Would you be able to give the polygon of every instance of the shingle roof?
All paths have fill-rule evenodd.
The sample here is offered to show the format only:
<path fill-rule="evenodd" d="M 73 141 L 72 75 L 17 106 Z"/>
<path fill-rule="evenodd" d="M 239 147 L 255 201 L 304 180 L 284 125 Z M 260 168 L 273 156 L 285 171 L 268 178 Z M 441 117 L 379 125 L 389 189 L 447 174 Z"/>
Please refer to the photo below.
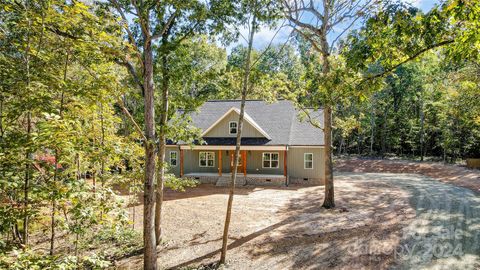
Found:
<path fill-rule="evenodd" d="M 292 102 L 285 100 L 280 100 L 274 103 L 268 103 L 264 101 L 256 100 L 247 100 L 245 106 L 245 111 L 264 131 L 270 135 L 271 140 L 255 138 L 246 138 L 242 139 L 242 143 L 247 143 L 253 145 L 324 145 L 324 139 L 323 132 L 319 129 L 314 127 L 309 123 L 300 121 L 298 117 L 299 113 L 295 108 Z M 191 114 L 193 125 L 203 130 L 207 129 L 228 111 L 232 108 L 240 108 L 240 100 L 225 100 L 221 101 L 209 101 L 204 103 L 197 112 Z M 221 145 L 226 144 L 231 145 L 235 138 L 204 138 L 208 145 Z M 323 110 L 312 112 L 312 116 L 319 120 L 323 118 Z"/>

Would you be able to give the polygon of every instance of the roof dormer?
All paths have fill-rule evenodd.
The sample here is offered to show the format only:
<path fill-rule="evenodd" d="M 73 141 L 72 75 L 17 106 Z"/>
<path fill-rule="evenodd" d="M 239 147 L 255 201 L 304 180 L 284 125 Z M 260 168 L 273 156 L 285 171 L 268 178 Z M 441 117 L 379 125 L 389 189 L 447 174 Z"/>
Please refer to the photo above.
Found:
<path fill-rule="evenodd" d="M 202 132 L 202 137 L 236 137 L 238 132 L 238 122 L 240 111 L 238 108 L 232 107 L 207 128 Z M 244 119 L 242 131 L 242 137 L 262 138 L 271 139 L 268 133 L 264 131 L 261 126 L 257 124 L 253 118 L 246 112 L 244 114 Z"/>

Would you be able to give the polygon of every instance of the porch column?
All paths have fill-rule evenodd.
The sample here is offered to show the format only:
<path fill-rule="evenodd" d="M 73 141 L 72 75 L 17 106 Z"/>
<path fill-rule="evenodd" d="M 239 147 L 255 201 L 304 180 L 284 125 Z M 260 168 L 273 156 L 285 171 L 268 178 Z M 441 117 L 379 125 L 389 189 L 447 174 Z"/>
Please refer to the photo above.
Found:
<path fill-rule="evenodd" d="M 222 150 L 218 150 L 218 155 L 219 159 L 218 164 L 218 172 L 219 176 L 222 176 Z"/>
<path fill-rule="evenodd" d="M 246 175 L 246 170 L 247 166 L 246 161 L 247 163 L 246 158 L 246 150 L 243 150 L 243 154 L 242 156 L 243 160 L 242 164 L 243 162 L 243 171 L 245 177 Z"/>
<path fill-rule="evenodd" d="M 287 174 L 287 152 L 285 149 L 284 154 L 284 175 L 286 178 Z"/>
<path fill-rule="evenodd" d="M 183 153 L 183 149 L 180 149 L 180 177 L 182 177 L 184 173 L 184 162 Z"/>

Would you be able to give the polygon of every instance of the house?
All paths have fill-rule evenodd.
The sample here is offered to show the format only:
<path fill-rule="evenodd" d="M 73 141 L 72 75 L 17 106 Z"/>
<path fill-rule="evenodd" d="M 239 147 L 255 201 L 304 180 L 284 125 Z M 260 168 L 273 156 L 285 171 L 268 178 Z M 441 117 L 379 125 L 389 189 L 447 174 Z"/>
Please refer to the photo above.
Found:
<path fill-rule="evenodd" d="M 287 185 L 291 183 L 324 184 L 324 139 L 322 130 L 314 127 L 310 123 L 299 121 L 299 112 L 291 101 L 281 100 L 273 103 L 257 100 L 247 100 L 245 107 L 245 112 L 241 143 L 237 180 L 238 185 L 248 184 Z M 180 177 L 192 177 L 203 183 L 213 183 L 220 186 L 229 184 L 233 170 L 233 159 L 238 129 L 238 122 L 240 111 L 240 100 L 219 100 L 206 102 L 198 111 L 191 114 L 193 125 L 201 129 L 204 143 L 200 145 L 190 145 L 179 142 L 167 144 L 166 160 L 170 165 L 171 172 Z M 311 112 L 311 116 L 323 125 L 323 110 Z"/>

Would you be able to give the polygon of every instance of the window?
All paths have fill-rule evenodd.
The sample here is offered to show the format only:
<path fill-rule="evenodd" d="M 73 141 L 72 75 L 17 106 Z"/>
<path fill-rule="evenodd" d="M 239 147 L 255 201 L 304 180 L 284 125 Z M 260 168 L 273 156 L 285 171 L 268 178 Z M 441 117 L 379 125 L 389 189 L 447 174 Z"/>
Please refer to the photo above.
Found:
<path fill-rule="evenodd" d="M 177 165 L 177 151 L 170 151 L 169 154 L 170 161 L 170 165 L 173 167 L 176 167 Z"/>
<path fill-rule="evenodd" d="M 237 134 L 237 124 L 238 126 L 237 122 L 231 121 L 233 122 L 229 122 L 229 134 Z"/>
<path fill-rule="evenodd" d="M 304 153 L 304 169 L 313 169 L 313 153 Z"/>
<path fill-rule="evenodd" d="M 215 152 L 199 152 L 199 166 L 202 167 L 214 167 Z"/>
<path fill-rule="evenodd" d="M 262 158 L 262 167 L 265 168 L 278 168 L 279 166 L 279 153 L 274 153 L 264 152 Z"/>

